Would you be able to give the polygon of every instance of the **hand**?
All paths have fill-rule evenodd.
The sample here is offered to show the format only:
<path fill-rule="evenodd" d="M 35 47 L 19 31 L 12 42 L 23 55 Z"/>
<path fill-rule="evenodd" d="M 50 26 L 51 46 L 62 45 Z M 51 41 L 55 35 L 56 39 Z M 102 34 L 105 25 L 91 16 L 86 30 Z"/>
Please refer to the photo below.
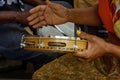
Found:
<path fill-rule="evenodd" d="M 17 12 L 16 17 L 16 21 L 20 22 L 20 23 L 28 25 L 27 17 L 30 15 L 28 11 L 23 11 L 25 12 Z"/>
<path fill-rule="evenodd" d="M 107 53 L 106 47 L 107 43 L 108 42 L 106 42 L 102 39 L 96 36 L 92 35 L 82 32 L 81 33 L 80 35 L 77 35 L 83 38 L 87 39 L 88 43 L 88 49 L 82 52 L 80 52 L 74 53 L 75 56 L 87 59 L 88 61 L 94 59 L 103 55 L 106 53 Z"/>
<path fill-rule="evenodd" d="M 67 22 L 68 20 L 67 21 L 68 13 L 69 10 L 61 5 L 55 3 L 49 2 L 51 1 L 46 1 L 47 5 L 40 5 L 30 10 L 31 16 L 30 16 L 26 19 L 29 21 L 29 25 L 33 26 L 33 28 L 36 28 L 41 27 L 47 25 L 61 24 Z"/>

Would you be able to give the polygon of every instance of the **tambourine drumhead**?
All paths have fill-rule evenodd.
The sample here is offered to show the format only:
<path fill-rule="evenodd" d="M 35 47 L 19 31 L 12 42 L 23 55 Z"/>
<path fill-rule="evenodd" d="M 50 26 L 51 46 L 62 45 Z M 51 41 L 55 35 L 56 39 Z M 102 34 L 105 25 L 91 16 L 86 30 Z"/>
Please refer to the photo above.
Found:
<path fill-rule="evenodd" d="M 67 23 L 53 26 L 43 26 L 42 28 L 38 28 L 37 30 L 37 34 L 43 36 L 57 36 L 55 35 L 60 36 L 64 36 L 64 35 L 72 37 L 74 36 L 74 23 L 70 22 L 67 22 Z"/>
<path fill-rule="evenodd" d="M 73 37 L 74 35 L 74 27 L 75 27 L 74 23 L 69 22 L 61 25 L 57 25 L 64 33 L 65 34 L 68 36 L 69 36 Z"/>
<path fill-rule="evenodd" d="M 56 35 L 63 36 L 62 33 L 61 33 L 55 28 L 51 26 L 43 26 L 43 27 L 38 29 L 37 31 L 38 35 L 44 36 L 48 37 L 46 36 L 52 36 L 50 35 L 55 36 Z"/>

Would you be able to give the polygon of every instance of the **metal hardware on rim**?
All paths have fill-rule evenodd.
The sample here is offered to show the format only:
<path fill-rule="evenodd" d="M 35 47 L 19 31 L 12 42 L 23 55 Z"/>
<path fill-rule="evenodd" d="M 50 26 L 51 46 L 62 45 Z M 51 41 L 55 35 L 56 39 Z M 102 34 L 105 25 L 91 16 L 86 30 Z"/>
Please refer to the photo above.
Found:
<path fill-rule="evenodd" d="M 22 37 L 21 43 L 22 45 L 20 46 L 26 50 L 38 51 L 47 52 L 56 52 L 60 53 L 69 52 L 73 52 L 82 51 L 87 49 L 87 40 L 82 39 L 78 37 L 77 38 L 75 37 L 58 36 L 43 37 L 35 36 L 26 36 Z"/>

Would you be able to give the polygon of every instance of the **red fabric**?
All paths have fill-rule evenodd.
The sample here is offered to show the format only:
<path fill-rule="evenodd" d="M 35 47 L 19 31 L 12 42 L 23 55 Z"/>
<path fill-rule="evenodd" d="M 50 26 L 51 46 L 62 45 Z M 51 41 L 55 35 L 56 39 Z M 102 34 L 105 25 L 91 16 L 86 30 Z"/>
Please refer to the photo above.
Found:
<path fill-rule="evenodd" d="M 109 34 L 109 40 L 110 38 L 111 42 L 117 45 L 120 45 L 120 39 L 116 37 L 115 32 L 114 34 L 113 23 L 112 19 L 113 21 L 112 16 L 112 12 L 110 8 L 111 8 L 109 2 L 109 0 L 99 0 L 99 14 L 102 21 L 109 33 L 108 36 Z"/>
<path fill-rule="evenodd" d="M 112 17 L 111 8 L 110 10 L 109 0 L 99 0 L 99 14 L 101 18 L 101 19 L 105 26 L 108 31 L 114 33 L 113 26 Z"/>

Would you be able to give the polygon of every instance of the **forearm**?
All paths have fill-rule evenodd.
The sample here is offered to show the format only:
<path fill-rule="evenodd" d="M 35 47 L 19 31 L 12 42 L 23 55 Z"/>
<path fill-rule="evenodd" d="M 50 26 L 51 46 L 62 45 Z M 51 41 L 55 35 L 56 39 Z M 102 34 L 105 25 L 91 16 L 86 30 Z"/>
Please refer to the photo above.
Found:
<path fill-rule="evenodd" d="M 0 23 L 13 22 L 19 22 L 24 24 L 25 22 L 26 24 L 27 19 L 26 21 L 26 17 L 28 17 L 29 13 L 28 12 L 14 11 L 0 11 Z"/>
<path fill-rule="evenodd" d="M 17 13 L 16 11 L 0 11 L 0 23 L 12 22 L 16 21 L 16 20 L 17 15 L 16 17 Z"/>
<path fill-rule="evenodd" d="M 41 0 L 22 0 L 23 2 L 31 5 L 36 6 L 40 4 L 43 4 L 43 1 Z"/>
<path fill-rule="evenodd" d="M 115 45 L 110 43 L 107 43 L 106 49 L 108 53 L 110 53 L 120 58 L 120 46 Z"/>
<path fill-rule="evenodd" d="M 102 23 L 99 17 L 98 12 L 97 6 L 93 7 L 91 7 L 84 9 L 85 8 L 73 9 L 69 9 L 68 14 L 68 19 L 70 22 L 74 22 L 80 24 L 91 26 L 95 26 L 102 25 Z"/>

